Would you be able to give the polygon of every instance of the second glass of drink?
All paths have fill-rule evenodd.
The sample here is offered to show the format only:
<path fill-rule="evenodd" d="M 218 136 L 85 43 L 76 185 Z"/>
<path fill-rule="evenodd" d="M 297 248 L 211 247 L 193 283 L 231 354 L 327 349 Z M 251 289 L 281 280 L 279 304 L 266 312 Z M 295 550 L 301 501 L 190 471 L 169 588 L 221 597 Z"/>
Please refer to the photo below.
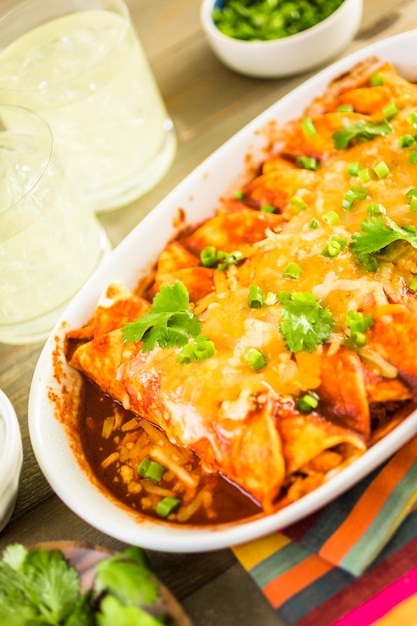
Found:
<path fill-rule="evenodd" d="M 56 156 L 52 134 L 46 122 L 35 113 L 25 108 L 0 104 L 0 343 L 19 344 L 44 340 L 71 299 L 96 269 L 110 248 L 106 235 L 97 218 L 78 193 L 78 189 L 69 178 Z"/>

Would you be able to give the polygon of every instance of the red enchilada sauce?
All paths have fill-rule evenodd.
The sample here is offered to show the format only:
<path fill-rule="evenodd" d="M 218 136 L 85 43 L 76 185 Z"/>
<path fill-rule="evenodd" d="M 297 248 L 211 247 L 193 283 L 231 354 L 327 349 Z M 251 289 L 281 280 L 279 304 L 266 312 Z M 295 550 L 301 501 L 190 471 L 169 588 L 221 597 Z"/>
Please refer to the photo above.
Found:
<path fill-rule="evenodd" d="M 173 514 L 167 516 L 170 521 L 195 525 L 219 524 L 246 519 L 261 513 L 261 508 L 239 489 L 216 472 L 205 471 L 199 460 L 192 452 L 180 450 L 170 444 L 162 431 L 122 408 L 88 379 L 84 378 L 79 417 L 79 435 L 86 460 L 99 483 L 119 501 L 133 510 L 153 518 L 159 518 L 156 512 L 157 504 L 163 497 L 173 497 L 181 501 L 181 510 L 185 509 L 189 517 L 183 520 Z M 174 454 L 173 459 L 185 471 L 184 478 L 196 481 L 195 489 L 168 468 L 164 468 L 164 474 L 159 482 L 139 476 L 137 469 L 146 447 L 154 457 L 165 447 Z"/>

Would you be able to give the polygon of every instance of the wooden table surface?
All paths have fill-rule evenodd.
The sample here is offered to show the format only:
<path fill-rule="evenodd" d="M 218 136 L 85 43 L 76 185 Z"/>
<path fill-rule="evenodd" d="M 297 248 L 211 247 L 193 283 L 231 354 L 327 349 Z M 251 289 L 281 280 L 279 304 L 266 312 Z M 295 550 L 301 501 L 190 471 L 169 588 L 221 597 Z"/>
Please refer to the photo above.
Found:
<path fill-rule="evenodd" d="M 259 113 L 312 74 L 307 74 L 282 80 L 258 80 L 235 74 L 220 63 L 209 49 L 199 22 L 199 0 L 127 0 L 132 17 L 175 125 L 179 144 L 175 161 L 164 179 L 147 195 L 126 208 L 107 214 L 100 218 L 113 244 L 117 244 L 163 197 L 208 155 Z M 11 542 L 21 542 L 27 545 L 49 540 L 76 540 L 97 544 L 114 549 L 122 549 L 124 545 L 89 526 L 68 509 L 52 492 L 37 464 L 29 440 L 27 422 L 27 403 L 32 374 L 43 344 L 17 346 L 0 345 L 0 386 L 13 402 L 19 418 L 24 446 L 24 462 L 16 509 L 10 522 L 0 535 L 0 551 Z M 255 623 L 265 626 L 278 626 L 282 623 L 230 551 L 222 551 L 189 555 L 148 552 L 151 564 L 158 575 L 180 600 L 196 626 L 251 626 Z M 361 27 L 355 39 L 343 55 L 386 37 L 417 27 L 417 0 L 364 0 L 364 13 Z M 18 0 L 1 0 L 0 13 L 17 4 Z"/>

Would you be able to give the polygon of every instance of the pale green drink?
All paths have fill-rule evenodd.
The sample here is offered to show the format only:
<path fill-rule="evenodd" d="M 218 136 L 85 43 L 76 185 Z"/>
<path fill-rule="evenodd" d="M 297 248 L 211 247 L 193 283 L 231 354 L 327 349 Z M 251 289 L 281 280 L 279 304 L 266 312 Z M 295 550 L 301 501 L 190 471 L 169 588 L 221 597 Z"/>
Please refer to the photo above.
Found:
<path fill-rule="evenodd" d="M 88 203 L 97 211 L 113 209 L 132 201 L 150 189 L 165 174 L 175 154 L 176 142 L 172 124 L 139 41 L 132 27 L 127 9 L 120 0 L 102 0 L 91 5 L 102 5 L 110 10 L 82 10 L 59 16 L 67 4 L 73 10 L 73 3 L 66 0 L 56 0 L 50 4 L 52 20 L 43 22 L 43 18 L 34 15 L 40 0 L 32 0 L 22 5 L 26 12 L 13 11 L 0 22 L 0 46 L 4 42 L 0 58 L 0 97 L 2 101 L 26 106 L 38 112 L 46 119 L 54 134 L 57 149 L 69 172 L 82 190 Z M 9 33 L 16 22 L 23 24 L 17 30 L 23 34 L 14 39 Z M 25 25 L 32 21 L 38 24 L 27 30 Z M 82 7 L 88 7 L 91 2 L 83 2 Z"/>

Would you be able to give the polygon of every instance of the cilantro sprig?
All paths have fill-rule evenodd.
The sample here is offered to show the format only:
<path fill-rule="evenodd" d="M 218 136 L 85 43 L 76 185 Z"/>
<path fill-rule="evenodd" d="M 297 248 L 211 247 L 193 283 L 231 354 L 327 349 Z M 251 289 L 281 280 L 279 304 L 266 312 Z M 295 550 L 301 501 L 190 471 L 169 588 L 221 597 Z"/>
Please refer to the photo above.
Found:
<path fill-rule="evenodd" d="M 340 130 L 334 132 L 332 136 L 334 147 L 339 150 L 346 149 L 352 142 L 367 141 L 371 140 L 378 136 L 386 136 L 392 132 L 392 127 L 385 118 L 382 122 L 367 122 L 364 120 L 360 120 L 353 124 L 345 126 Z"/>
<path fill-rule="evenodd" d="M 165 622 L 148 612 L 155 603 L 158 596 L 158 583 L 148 567 L 141 548 L 131 547 L 116 555 L 108 557 L 96 565 L 96 575 L 91 589 L 81 592 L 81 579 L 76 569 L 69 565 L 61 551 L 38 548 L 29 550 L 20 544 L 11 544 L 5 549 L 0 566 L 0 623 L 9 626 L 35 625 L 44 626 L 112 626 L 116 624 L 127 626 L 160 626 Z"/>
<path fill-rule="evenodd" d="M 318 345 L 326 342 L 331 335 L 334 325 L 334 320 L 330 310 L 322 306 L 310 292 L 284 292 L 278 296 L 282 306 L 282 312 L 283 320 L 280 325 L 280 331 L 286 343 L 287 348 L 294 353 L 304 351 L 311 353 L 316 349 Z"/>
<path fill-rule="evenodd" d="M 196 338 L 200 334 L 201 328 L 201 323 L 191 310 L 188 290 L 182 282 L 178 281 L 172 285 L 163 284 L 154 298 L 149 312 L 144 314 L 135 321 L 125 324 L 122 330 L 123 342 L 128 343 L 133 342 L 137 343 L 143 341 L 142 352 L 152 351 L 158 345 L 163 348 L 174 347 L 181 347 L 187 344 L 190 337 Z"/>
<path fill-rule="evenodd" d="M 415 227 L 411 225 L 407 225 L 402 227 L 396 224 L 396 222 L 387 216 L 370 217 L 360 224 L 361 232 L 353 233 L 350 245 L 351 249 L 358 261 L 365 265 L 368 270 L 375 270 L 378 266 L 377 260 L 373 255 L 382 251 L 388 246 L 394 242 L 402 240 L 417 248 L 417 231 Z"/>

